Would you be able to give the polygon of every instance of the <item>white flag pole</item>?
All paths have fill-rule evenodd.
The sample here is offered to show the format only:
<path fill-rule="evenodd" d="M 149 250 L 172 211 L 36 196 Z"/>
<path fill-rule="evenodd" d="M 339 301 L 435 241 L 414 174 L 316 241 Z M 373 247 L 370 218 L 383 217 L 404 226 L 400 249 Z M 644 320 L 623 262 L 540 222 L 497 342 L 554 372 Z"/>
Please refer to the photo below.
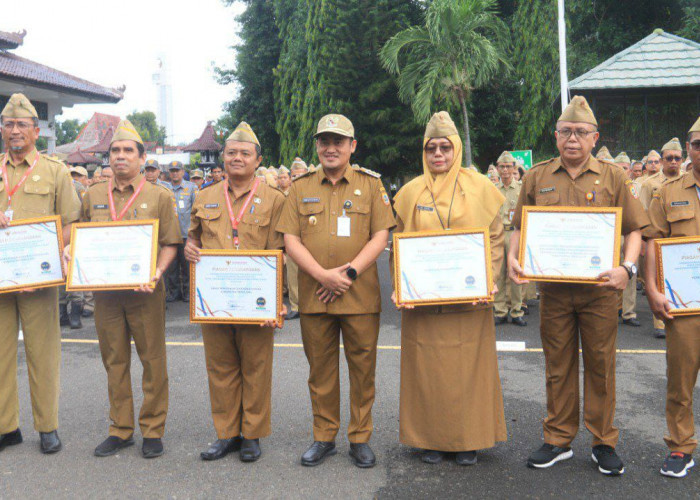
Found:
<path fill-rule="evenodd" d="M 566 37 L 565 12 L 565 0 L 558 0 L 558 24 L 559 46 L 560 74 L 561 101 L 562 111 L 565 109 L 568 104 L 569 100 L 567 66 Z"/>

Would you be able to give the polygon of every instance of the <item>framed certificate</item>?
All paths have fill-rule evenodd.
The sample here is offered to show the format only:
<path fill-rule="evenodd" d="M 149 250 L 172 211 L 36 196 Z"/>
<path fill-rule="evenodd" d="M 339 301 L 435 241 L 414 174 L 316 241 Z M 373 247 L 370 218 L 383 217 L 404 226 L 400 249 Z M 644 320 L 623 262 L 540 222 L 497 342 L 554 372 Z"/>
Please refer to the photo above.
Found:
<path fill-rule="evenodd" d="M 491 252 L 488 228 L 480 229 L 401 233 L 393 235 L 394 262 L 393 269 L 394 288 L 396 292 L 397 303 L 401 305 L 441 305 L 467 303 L 479 300 L 492 301 L 493 280 L 491 266 Z"/>
<path fill-rule="evenodd" d="M 578 283 L 594 284 L 603 282 L 596 277 L 601 273 L 619 265 L 621 241 L 621 225 L 622 207 L 557 207 L 525 206 L 523 210 L 519 254 L 519 264 L 523 270 L 525 279 L 533 281 Z"/>
<path fill-rule="evenodd" d="M 660 292 L 664 293 L 671 305 L 670 315 L 685 315 L 700 314 L 700 237 L 678 237 L 656 240 L 657 285 Z"/>
<path fill-rule="evenodd" d="M 23 219 L 10 222 L 10 226 L 5 229 L 0 229 L 0 294 L 28 288 L 44 288 L 59 285 L 65 283 L 62 255 L 63 249 L 62 226 L 60 215 L 41 218 Z"/>
<path fill-rule="evenodd" d="M 143 285 L 153 286 L 151 279 L 155 275 L 158 246 L 158 220 L 133 220 L 130 221 L 77 223 L 72 225 L 71 240 L 71 258 L 68 271 L 66 289 L 70 291 L 132 290 Z"/>
<path fill-rule="evenodd" d="M 270 320 L 276 320 L 282 324 L 283 254 L 281 250 L 246 251 L 240 250 L 200 250 L 201 260 L 195 264 L 190 263 L 190 320 L 194 323 L 258 324 Z"/>

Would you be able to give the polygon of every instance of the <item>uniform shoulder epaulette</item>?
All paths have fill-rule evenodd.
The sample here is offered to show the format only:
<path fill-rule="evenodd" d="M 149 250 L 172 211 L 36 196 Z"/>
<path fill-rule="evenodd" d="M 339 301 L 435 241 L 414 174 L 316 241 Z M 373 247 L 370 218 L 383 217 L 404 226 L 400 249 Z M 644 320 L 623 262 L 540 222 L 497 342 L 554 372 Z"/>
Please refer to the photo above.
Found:
<path fill-rule="evenodd" d="M 616 167 L 617 166 L 613 161 L 605 159 L 597 159 L 597 160 L 600 164 L 604 164 L 612 167 Z"/>
<path fill-rule="evenodd" d="M 299 175 L 293 179 L 293 182 L 299 181 L 298 180 L 309 176 L 316 173 L 317 171 L 308 171 L 304 173 Z"/>
<path fill-rule="evenodd" d="M 357 166 L 358 167 L 352 167 L 356 170 L 370 176 L 374 177 L 378 179 L 381 178 L 381 174 L 379 173 L 366 168 Z"/>
<path fill-rule="evenodd" d="M 556 159 L 557 158 L 550 158 L 550 159 L 539 162 L 532 166 L 530 170 L 543 166 L 550 163 Z"/>
<path fill-rule="evenodd" d="M 213 184 L 204 185 L 201 187 L 200 187 L 198 191 L 200 192 L 204 190 L 208 189 L 217 184 L 211 183 Z"/>
<path fill-rule="evenodd" d="M 157 183 L 152 183 L 148 182 L 145 184 L 150 184 L 154 186 L 164 190 L 168 192 L 168 193 L 172 193 L 172 191 L 167 187 Z"/>

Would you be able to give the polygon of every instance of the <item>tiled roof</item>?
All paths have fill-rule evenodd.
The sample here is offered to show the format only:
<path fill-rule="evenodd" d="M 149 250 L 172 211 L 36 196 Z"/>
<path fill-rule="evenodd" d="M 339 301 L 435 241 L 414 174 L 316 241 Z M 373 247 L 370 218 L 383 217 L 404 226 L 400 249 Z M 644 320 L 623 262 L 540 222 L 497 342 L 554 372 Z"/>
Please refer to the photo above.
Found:
<path fill-rule="evenodd" d="M 569 86 L 570 90 L 610 89 L 626 89 L 664 87 L 700 86 L 700 44 L 665 32 L 659 28 L 650 35 L 570 82 Z"/>
<path fill-rule="evenodd" d="M 221 151 L 222 147 L 215 139 L 215 132 L 211 121 L 207 123 L 207 124 L 201 136 L 194 142 L 183 148 L 183 151 L 188 152 L 213 151 L 217 152 Z"/>
<path fill-rule="evenodd" d="M 80 132 L 74 142 L 68 143 L 57 147 L 56 151 L 60 153 L 69 154 L 79 149 L 85 151 L 101 143 L 107 133 L 116 129 L 121 119 L 117 116 L 100 113 L 94 113 Z"/>
<path fill-rule="evenodd" d="M 114 134 L 114 127 L 110 127 L 104 134 L 101 140 L 95 145 L 85 149 L 84 152 L 89 153 L 100 153 L 104 154 L 109 152 L 111 141 Z"/>
<path fill-rule="evenodd" d="M 98 99 L 103 102 L 118 103 L 123 97 L 124 88 L 116 89 L 104 87 L 21 57 L 8 52 L 0 51 L 0 78 L 13 80 L 36 86 L 55 89 L 60 89 L 64 92 Z"/>
<path fill-rule="evenodd" d="M 101 160 L 95 156 L 81 151 L 82 150 L 77 150 L 69 155 L 65 160 L 66 163 L 73 165 L 102 164 Z"/>
<path fill-rule="evenodd" d="M 0 31 L 0 50 L 14 49 L 18 47 L 23 44 L 23 40 L 27 32 L 24 30 L 21 32 L 12 33 L 10 32 Z"/>

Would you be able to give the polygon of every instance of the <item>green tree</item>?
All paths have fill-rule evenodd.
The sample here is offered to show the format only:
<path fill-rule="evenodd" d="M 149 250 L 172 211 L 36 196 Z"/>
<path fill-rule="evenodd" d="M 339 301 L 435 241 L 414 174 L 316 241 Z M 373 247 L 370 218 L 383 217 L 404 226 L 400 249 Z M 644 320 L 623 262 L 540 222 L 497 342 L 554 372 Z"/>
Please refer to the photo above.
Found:
<path fill-rule="evenodd" d="M 233 48 L 236 55 L 236 65 L 235 69 L 215 68 L 218 82 L 223 85 L 236 84 L 238 91 L 235 99 L 226 103 L 223 108 L 224 113 L 217 124 L 217 128 L 232 131 L 241 120 L 248 122 L 260 140 L 265 156 L 269 158 L 277 158 L 279 154 L 279 137 L 275 128 L 274 81 L 273 71 L 278 63 L 281 45 L 275 20 L 273 2 L 269 0 L 242 0 L 248 8 L 236 19 L 240 26 L 239 36 L 242 42 Z M 232 5 L 235 0 L 225 0 L 226 5 Z"/>
<path fill-rule="evenodd" d="M 485 86 L 495 77 L 511 67 L 506 55 L 509 39 L 507 25 L 496 16 L 496 0 L 436 0 L 427 7 L 424 25 L 409 28 L 393 36 L 381 50 L 381 59 L 387 69 L 398 76 L 400 97 L 406 101 L 410 101 L 416 118 L 425 123 L 439 104 L 459 105 L 463 122 L 466 166 L 472 163 L 472 154 L 467 103 L 473 90 Z"/>
<path fill-rule="evenodd" d="M 134 126 L 141 136 L 141 137 L 144 142 L 154 142 L 158 145 L 162 146 L 165 145 L 166 137 L 166 131 L 165 127 L 159 127 L 156 120 L 156 115 L 150 111 L 134 111 L 126 117 Z"/>
<path fill-rule="evenodd" d="M 76 119 L 69 119 L 61 122 L 56 122 L 55 132 L 56 138 L 56 144 L 59 146 L 75 141 L 78 135 L 85 125 L 87 123 Z"/>

